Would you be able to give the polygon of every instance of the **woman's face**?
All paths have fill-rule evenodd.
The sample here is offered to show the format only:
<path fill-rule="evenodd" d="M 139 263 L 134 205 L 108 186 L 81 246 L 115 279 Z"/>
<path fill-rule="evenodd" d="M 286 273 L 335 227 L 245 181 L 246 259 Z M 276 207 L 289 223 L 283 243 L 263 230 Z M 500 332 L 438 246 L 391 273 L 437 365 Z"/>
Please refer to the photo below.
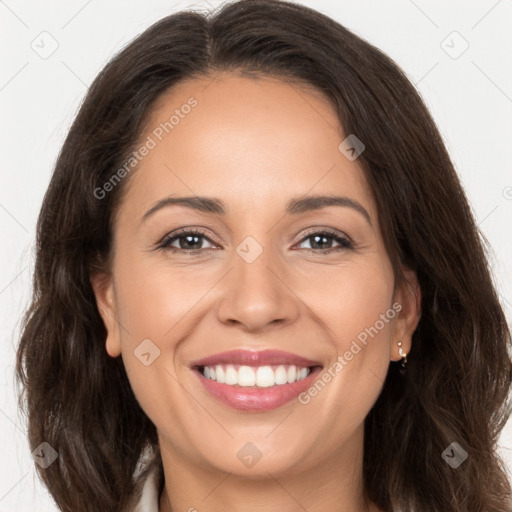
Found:
<path fill-rule="evenodd" d="M 364 419 L 381 391 L 391 359 L 399 359 L 397 340 L 407 353 L 417 320 L 417 304 L 411 294 L 394 286 L 394 276 L 379 229 L 376 207 L 356 157 L 338 148 L 346 137 L 329 103 L 319 92 L 275 79 L 220 75 L 181 83 L 161 97 L 151 114 L 139 147 L 138 168 L 132 174 L 116 218 L 112 275 L 92 281 L 108 333 L 106 349 L 113 358 L 121 354 L 134 392 L 143 410 L 157 427 L 163 453 L 205 468 L 250 475 L 302 471 L 330 460 L 349 460 L 360 455 Z M 202 360 L 232 350 L 251 351 L 283 351 L 265 359 L 237 359 L 232 353 L 210 361 L 208 371 L 216 380 L 203 376 Z M 342 198 L 336 203 L 312 199 L 321 196 Z M 294 383 L 302 366 L 309 376 Z M 189 197 L 188 203 L 174 201 Z"/>

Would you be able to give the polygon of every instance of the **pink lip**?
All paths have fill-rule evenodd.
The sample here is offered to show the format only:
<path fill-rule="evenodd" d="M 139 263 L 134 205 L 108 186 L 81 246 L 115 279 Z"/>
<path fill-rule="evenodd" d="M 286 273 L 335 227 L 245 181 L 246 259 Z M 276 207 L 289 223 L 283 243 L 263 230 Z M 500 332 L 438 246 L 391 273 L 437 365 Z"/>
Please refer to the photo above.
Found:
<path fill-rule="evenodd" d="M 294 399 L 311 386 L 321 371 L 321 367 L 315 367 L 307 377 L 297 382 L 274 386 L 266 388 L 246 387 L 235 385 L 228 385 L 220 383 L 214 380 L 208 379 L 197 369 L 194 373 L 197 375 L 205 389 L 213 396 L 232 408 L 245 411 L 262 412 L 271 410 L 280 407 Z"/>
<path fill-rule="evenodd" d="M 213 366 L 219 364 L 235 364 L 251 366 L 278 365 L 282 364 L 294 365 L 302 367 L 321 366 L 320 362 L 307 359 L 292 353 L 276 350 L 251 351 L 238 349 L 220 353 L 198 360 L 191 362 L 190 365 L 192 368 L 202 366 Z"/>
<path fill-rule="evenodd" d="M 273 350 L 258 351 L 238 350 L 232 350 L 194 361 L 190 365 L 204 387 L 211 395 L 230 407 L 240 410 L 258 412 L 268 411 L 280 407 L 294 399 L 301 393 L 311 386 L 322 369 L 322 365 L 317 361 L 310 360 L 297 355 L 286 352 Z M 314 367 L 306 378 L 296 382 L 264 388 L 250 387 L 223 384 L 205 377 L 202 373 L 200 367 L 207 366 L 214 366 L 220 364 L 228 364 L 253 366 L 276 365 L 295 365 L 301 367 Z"/>

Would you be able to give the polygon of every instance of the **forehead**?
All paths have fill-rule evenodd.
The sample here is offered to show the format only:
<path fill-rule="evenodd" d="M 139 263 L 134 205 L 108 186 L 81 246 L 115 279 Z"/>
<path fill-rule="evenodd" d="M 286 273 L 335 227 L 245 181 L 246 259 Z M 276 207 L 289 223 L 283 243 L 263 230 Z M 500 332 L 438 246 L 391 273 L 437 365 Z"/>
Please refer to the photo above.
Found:
<path fill-rule="evenodd" d="M 148 117 L 140 143 L 151 148 L 140 161 L 130 181 L 126 198 L 133 206 L 142 208 L 166 195 L 195 195 L 221 197 L 228 207 L 238 212 L 267 210 L 284 206 L 288 198 L 311 194 L 349 194 L 355 199 L 365 204 L 371 215 L 375 214 L 370 192 L 361 168 L 356 161 L 349 161 L 338 147 L 346 136 L 332 105 L 322 93 L 312 87 L 266 76 L 249 77 L 231 73 L 220 73 L 212 76 L 180 82 L 165 93 L 158 99 Z"/>

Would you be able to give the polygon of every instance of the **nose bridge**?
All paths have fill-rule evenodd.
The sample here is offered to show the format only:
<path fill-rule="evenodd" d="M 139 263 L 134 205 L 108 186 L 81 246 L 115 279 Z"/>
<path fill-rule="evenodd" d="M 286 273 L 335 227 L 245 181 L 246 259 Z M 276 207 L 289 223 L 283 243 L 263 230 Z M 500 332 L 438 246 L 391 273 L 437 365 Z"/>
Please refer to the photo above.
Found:
<path fill-rule="evenodd" d="M 269 323 L 278 321 L 284 323 L 294 319 L 298 311 L 297 299 L 285 284 L 286 272 L 282 272 L 282 263 L 274 253 L 269 237 L 265 237 L 265 245 L 259 242 L 256 237 L 248 236 L 234 249 L 232 264 L 233 268 L 229 276 L 217 310 L 220 321 L 243 324 L 247 330 L 256 330 L 264 327 Z"/>

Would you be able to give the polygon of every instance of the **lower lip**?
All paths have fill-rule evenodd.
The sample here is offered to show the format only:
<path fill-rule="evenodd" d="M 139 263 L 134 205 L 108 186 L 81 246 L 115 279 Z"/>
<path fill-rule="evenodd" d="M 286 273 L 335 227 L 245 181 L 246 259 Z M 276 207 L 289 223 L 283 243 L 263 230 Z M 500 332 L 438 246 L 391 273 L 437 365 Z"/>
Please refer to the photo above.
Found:
<path fill-rule="evenodd" d="M 289 402 L 310 387 L 322 368 L 316 366 L 307 377 L 297 382 L 263 388 L 251 387 L 244 387 L 236 385 L 226 385 L 205 377 L 198 369 L 194 370 L 206 390 L 213 396 L 234 409 L 249 411 L 268 411 L 280 407 Z"/>

